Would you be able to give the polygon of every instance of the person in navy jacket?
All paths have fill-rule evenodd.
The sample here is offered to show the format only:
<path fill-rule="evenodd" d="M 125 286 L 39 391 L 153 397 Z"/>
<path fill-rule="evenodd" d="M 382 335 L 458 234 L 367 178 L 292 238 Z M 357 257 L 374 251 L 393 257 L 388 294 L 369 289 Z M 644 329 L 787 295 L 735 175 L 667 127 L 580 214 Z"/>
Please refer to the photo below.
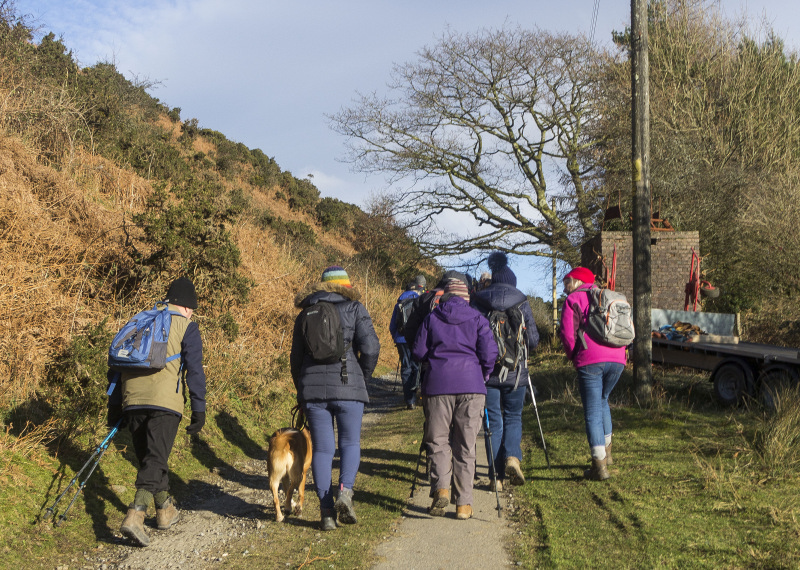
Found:
<path fill-rule="evenodd" d="M 527 363 L 523 358 L 516 370 L 509 371 L 507 377 L 501 380 L 498 367 L 494 370 L 487 383 L 486 409 L 491 433 L 491 443 L 487 433 L 485 441 L 490 470 L 490 479 L 497 482 L 497 490 L 502 490 L 503 482 L 507 476 L 512 485 L 521 485 L 525 482 L 521 467 L 522 412 L 529 379 Z M 490 286 L 473 294 L 472 305 L 485 315 L 494 310 L 503 311 L 518 304 L 522 312 L 525 324 L 525 342 L 528 350 L 536 349 L 539 341 L 539 335 L 527 296 L 516 288 L 517 278 L 508 265 L 507 255 L 497 251 L 489 256 L 488 263 L 492 273 Z"/>
<path fill-rule="evenodd" d="M 411 345 L 404 332 L 399 330 L 399 324 L 402 319 L 401 312 L 401 304 L 420 297 L 421 293 L 425 293 L 426 281 L 424 276 L 418 275 L 408 285 L 406 290 L 398 298 L 389 325 L 391 335 L 396 345 L 400 361 L 400 374 L 402 382 L 404 399 L 408 409 L 414 409 L 416 402 L 416 390 L 418 382 L 419 369 L 418 365 L 411 357 Z"/>

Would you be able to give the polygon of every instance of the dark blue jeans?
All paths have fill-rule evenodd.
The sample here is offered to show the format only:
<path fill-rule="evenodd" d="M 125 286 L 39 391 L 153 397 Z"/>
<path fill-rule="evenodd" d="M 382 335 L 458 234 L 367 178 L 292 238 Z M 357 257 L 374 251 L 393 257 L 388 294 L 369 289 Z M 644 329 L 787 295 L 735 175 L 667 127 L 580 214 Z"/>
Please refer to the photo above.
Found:
<path fill-rule="evenodd" d="M 316 491 L 320 501 L 320 509 L 330 509 L 334 507 L 335 495 L 331 490 L 333 460 L 336 449 L 334 430 L 334 418 L 338 429 L 338 440 L 340 463 L 339 484 L 349 489 L 353 488 L 360 463 L 360 436 L 364 402 L 337 400 L 321 402 L 309 402 L 305 404 L 305 413 L 309 426 L 313 449 L 312 460 L 312 472 Z"/>
<path fill-rule="evenodd" d="M 579 388 L 584 411 L 586 433 L 590 447 L 605 446 L 605 435 L 612 435 L 612 421 L 608 398 L 619 379 L 624 368 L 624 364 L 607 362 L 588 365 L 577 368 Z"/>
<path fill-rule="evenodd" d="M 411 404 L 415 403 L 416 397 L 416 391 L 418 378 L 419 366 L 411 357 L 411 349 L 407 343 L 396 343 L 397 348 L 400 360 L 400 373 L 402 382 L 404 398 L 406 404 Z"/>
<path fill-rule="evenodd" d="M 522 414 L 527 384 L 520 383 L 516 390 L 511 382 L 509 386 L 487 386 L 486 405 L 490 430 L 492 434 L 491 441 L 491 450 L 495 457 L 489 460 L 490 470 L 489 476 L 493 478 L 496 471 L 498 480 L 503 480 L 505 472 L 505 462 L 507 457 L 516 457 L 521 460 Z M 485 434 L 485 439 L 487 458 L 490 458 L 489 436 Z"/>

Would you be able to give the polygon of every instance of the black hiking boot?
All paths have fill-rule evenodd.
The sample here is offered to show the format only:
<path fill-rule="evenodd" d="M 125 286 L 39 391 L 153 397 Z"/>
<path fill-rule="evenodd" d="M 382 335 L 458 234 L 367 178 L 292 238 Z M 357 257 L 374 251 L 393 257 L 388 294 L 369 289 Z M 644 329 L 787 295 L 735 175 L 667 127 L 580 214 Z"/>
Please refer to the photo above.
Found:
<path fill-rule="evenodd" d="M 320 529 L 323 531 L 331 531 L 337 529 L 336 520 L 336 513 L 334 509 L 321 509 Z"/>

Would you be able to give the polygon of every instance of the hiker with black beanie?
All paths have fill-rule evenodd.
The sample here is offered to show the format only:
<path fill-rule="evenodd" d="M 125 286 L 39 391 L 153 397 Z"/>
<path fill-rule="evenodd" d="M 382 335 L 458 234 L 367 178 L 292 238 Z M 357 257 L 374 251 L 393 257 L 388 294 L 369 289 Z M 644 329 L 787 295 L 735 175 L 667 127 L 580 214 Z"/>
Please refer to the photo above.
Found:
<path fill-rule="evenodd" d="M 525 482 L 521 467 L 522 414 L 528 382 L 528 372 L 527 363 L 523 357 L 517 368 L 501 375 L 499 365 L 495 367 L 487 383 L 486 409 L 491 430 L 491 442 L 485 433 L 485 439 L 491 484 L 496 486 L 496 490 L 501 491 L 503 482 L 507 476 L 512 485 L 521 485 Z M 471 304 L 486 316 L 492 311 L 505 311 L 512 307 L 519 307 L 524 319 L 524 340 L 527 350 L 535 349 L 539 341 L 539 335 L 527 296 L 517 288 L 517 278 L 509 266 L 507 256 L 501 252 L 493 252 L 487 260 L 491 271 L 491 284 L 473 295 Z"/>
<path fill-rule="evenodd" d="M 330 266 L 323 271 L 320 282 L 309 284 L 294 297 L 295 306 L 302 310 L 295 322 L 290 358 L 291 373 L 297 392 L 297 399 L 308 421 L 313 449 L 311 469 L 316 492 L 320 502 L 320 527 L 323 532 L 336 529 L 337 514 L 340 523 L 353 524 L 357 522 L 353 501 L 353 489 L 360 462 L 360 437 L 364 407 L 369 401 L 366 383 L 371 378 L 378 360 L 380 344 L 367 309 L 360 302 L 361 295 L 352 285 L 346 272 L 341 266 Z M 316 331 L 307 331 L 308 313 L 313 308 L 321 312 L 332 307 L 337 313 L 332 317 L 338 320 L 342 349 L 338 360 L 326 362 L 315 359 L 310 336 Z M 335 493 L 332 487 L 332 468 L 336 447 L 334 421 L 338 429 L 338 447 L 340 463 L 339 479 Z"/>
<path fill-rule="evenodd" d="M 109 397 L 107 423 L 109 427 L 114 427 L 121 420 L 128 427 L 139 466 L 135 485 L 137 491 L 119 531 L 139 545 L 148 546 L 149 539 L 144 527 L 144 522 L 150 502 L 154 502 L 156 509 L 156 526 L 164 531 L 179 521 L 180 515 L 174 500 L 169 494 L 168 461 L 184 410 L 185 394 L 188 389 L 191 411 L 191 420 L 185 431 L 191 435 L 199 433 L 205 423 L 206 405 L 206 379 L 202 364 L 203 349 L 199 326 L 190 320 L 198 304 L 195 288 L 191 280 L 181 276 L 170 284 L 165 301 L 168 310 L 173 311 L 167 344 L 167 354 L 180 354 L 180 358 L 169 361 L 163 369 L 145 372 L 108 370 L 109 385 L 114 388 Z"/>

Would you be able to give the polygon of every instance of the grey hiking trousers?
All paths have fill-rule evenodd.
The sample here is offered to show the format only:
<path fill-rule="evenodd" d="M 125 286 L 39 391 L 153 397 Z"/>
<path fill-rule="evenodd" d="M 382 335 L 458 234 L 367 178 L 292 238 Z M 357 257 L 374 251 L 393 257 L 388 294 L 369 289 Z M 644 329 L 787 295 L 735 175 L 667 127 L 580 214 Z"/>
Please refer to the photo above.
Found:
<path fill-rule="evenodd" d="M 476 454 L 475 447 L 477 436 L 480 429 L 485 400 L 484 394 L 465 394 L 426 396 L 424 408 L 426 420 L 424 439 L 431 456 L 431 488 L 434 492 L 439 489 L 449 489 L 453 480 L 452 499 L 457 506 L 472 504 Z"/>

